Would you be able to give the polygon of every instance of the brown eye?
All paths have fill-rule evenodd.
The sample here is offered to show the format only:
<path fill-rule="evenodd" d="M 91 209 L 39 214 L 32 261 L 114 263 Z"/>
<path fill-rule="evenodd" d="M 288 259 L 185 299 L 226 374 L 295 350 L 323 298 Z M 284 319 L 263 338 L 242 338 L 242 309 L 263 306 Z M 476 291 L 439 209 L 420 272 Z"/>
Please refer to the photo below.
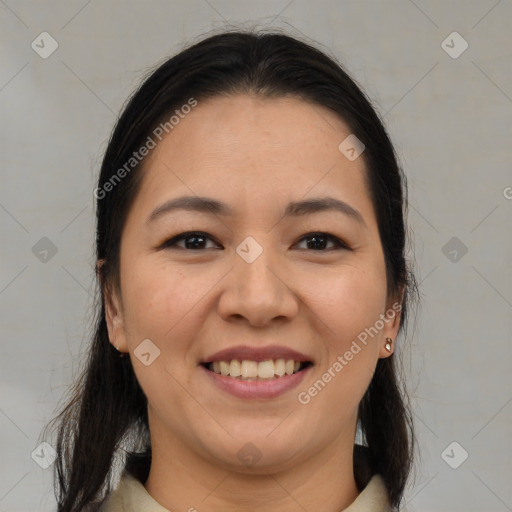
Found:
<path fill-rule="evenodd" d="M 317 232 L 319 233 L 310 233 L 306 235 L 301 238 L 300 242 L 306 241 L 306 248 L 316 251 L 325 252 L 329 250 L 338 249 L 345 249 L 350 250 L 347 244 L 346 244 L 338 238 L 333 235 L 325 233 Z M 327 248 L 328 242 L 334 243 L 334 247 Z"/>
<path fill-rule="evenodd" d="M 208 241 L 213 241 L 213 239 L 207 234 L 203 232 L 185 232 L 187 233 L 182 233 L 168 240 L 161 245 L 162 249 L 176 248 L 181 249 L 196 250 L 202 250 L 210 247 L 206 247 Z"/>

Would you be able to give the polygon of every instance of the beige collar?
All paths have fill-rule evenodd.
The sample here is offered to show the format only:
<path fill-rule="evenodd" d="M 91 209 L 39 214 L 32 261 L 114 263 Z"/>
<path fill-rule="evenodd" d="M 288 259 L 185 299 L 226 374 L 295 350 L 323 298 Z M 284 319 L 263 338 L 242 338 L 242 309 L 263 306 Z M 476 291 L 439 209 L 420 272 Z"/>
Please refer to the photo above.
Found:
<path fill-rule="evenodd" d="M 171 512 L 154 500 L 146 490 L 142 483 L 129 474 L 125 472 L 117 488 L 108 499 L 102 509 L 102 512 Z M 388 495 L 382 478 L 378 475 L 374 475 L 367 485 L 352 504 L 342 512 L 390 512 L 391 510 L 388 499 Z"/>

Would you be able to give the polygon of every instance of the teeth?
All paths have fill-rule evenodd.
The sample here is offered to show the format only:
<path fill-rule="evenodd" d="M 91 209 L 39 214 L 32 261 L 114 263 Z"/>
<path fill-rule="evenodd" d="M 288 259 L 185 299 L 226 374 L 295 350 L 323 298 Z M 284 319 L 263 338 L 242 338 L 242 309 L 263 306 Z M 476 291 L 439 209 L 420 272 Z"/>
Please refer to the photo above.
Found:
<path fill-rule="evenodd" d="M 208 366 L 211 371 L 224 376 L 229 376 L 245 380 L 270 379 L 277 377 L 281 377 L 285 375 L 291 375 L 297 372 L 301 367 L 301 363 L 291 359 L 287 360 L 281 358 L 274 360 L 270 359 L 265 361 L 258 362 L 249 360 L 240 361 L 235 359 L 230 361 L 215 361 Z"/>
<path fill-rule="evenodd" d="M 220 373 L 225 376 L 229 375 L 230 367 L 229 363 L 228 363 L 225 361 L 220 361 Z"/>
<path fill-rule="evenodd" d="M 258 375 L 258 363 L 254 361 L 243 360 L 242 362 L 241 371 L 241 376 L 245 378 L 256 378 Z"/>
<path fill-rule="evenodd" d="M 229 375 L 233 377 L 237 377 L 241 376 L 241 362 L 235 359 L 231 361 L 229 368 Z"/>
<path fill-rule="evenodd" d="M 258 377 L 264 379 L 269 378 L 273 378 L 274 376 L 274 365 L 273 360 L 268 360 L 266 361 L 260 362 L 259 361 L 257 370 L 258 374 Z"/>
<path fill-rule="evenodd" d="M 281 358 L 277 359 L 274 363 L 274 375 L 279 376 L 283 376 L 285 373 L 285 360 Z"/>

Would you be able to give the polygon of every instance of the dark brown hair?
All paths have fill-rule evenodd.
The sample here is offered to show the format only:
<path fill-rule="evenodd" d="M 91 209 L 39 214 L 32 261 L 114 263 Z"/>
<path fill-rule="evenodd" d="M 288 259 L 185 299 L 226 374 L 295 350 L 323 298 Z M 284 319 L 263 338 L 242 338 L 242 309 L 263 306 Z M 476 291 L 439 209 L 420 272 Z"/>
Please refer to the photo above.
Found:
<path fill-rule="evenodd" d="M 159 124 L 192 98 L 199 102 L 204 99 L 240 93 L 254 94 L 263 97 L 293 96 L 330 109 L 348 124 L 352 132 L 365 145 L 364 158 L 368 186 L 375 210 L 386 265 L 388 293 L 389 297 L 403 296 L 400 329 L 403 333 L 409 307 L 418 290 L 405 258 L 406 230 L 404 219 L 406 212 L 406 181 L 399 167 L 393 146 L 383 125 L 367 97 L 336 61 L 311 45 L 284 34 L 228 31 L 203 39 L 165 61 L 149 74 L 125 106 L 114 128 L 104 155 L 96 193 L 97 209 L 96 258 L 103 263 L 97 270 L 99 287 L 94 332 L 84 371 L 72 390 L 72 396 L 54 422 L 57 426 L 56 492 L 59 512 L 78 512 L 84 510 L 96 510 L 111 490 L 115 469 L 126 468 L 143 481 L 147 476 L 151 460 L 146 399 L 137 381 L 129 357 L 120 357 L 109 341 L 105 317 L 105 292 L 119 289 L 120 242 L 127 215 L 139 188 L 144 160 L 128 169 L 126 165 Z M 406 403 L 403 384 L 397 377 L 396 354 L 378 361 L 373 378 L 359 407 L 359 423 L 365 440 L 368 465 L 366 471 L 354 466 L 357 484 L 362 488 L 373 473 L 380 473 L 385 481 L 393 506 L 399 507 L 412 464 L 413 436 L 411 416 Z"/>

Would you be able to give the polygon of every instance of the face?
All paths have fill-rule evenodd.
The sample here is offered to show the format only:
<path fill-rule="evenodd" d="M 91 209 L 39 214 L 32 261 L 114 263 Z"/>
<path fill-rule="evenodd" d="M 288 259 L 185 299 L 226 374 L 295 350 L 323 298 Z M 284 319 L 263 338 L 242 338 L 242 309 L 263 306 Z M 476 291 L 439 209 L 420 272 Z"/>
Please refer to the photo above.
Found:
<path fill-rule="evenodd" d="M 358 405 L 368 386 L 379 357 L 387 357 L 385 337 L 396 338 L 399 314 L 396 299 L 387 296 L 385 265 L 375 214 L 366 183 L 363 157 L 349 161 L 337 148 L 352 131 L 333 112 L 295 98 L 264 99 L 240 95 L 201 102 L 160 142 L 146 160 L 142 185 L 129 213 L 122 236 L 120 259 L 120 290 L 108 298 L 107 317 L 110 341 L 122 351 L 129 352 L 137 377 L 147 397 L 153 452 L 159 445 L 181 455 L 234 470 L 247 468 L 247 454 L 257 457 L 260 470 L 283 469 L 317 457 L 353 447 Z M 193 198 L 174 207 L 168 202 L 183 196 Z M 198 197 L 214 200 L 201 208 Z"/>

